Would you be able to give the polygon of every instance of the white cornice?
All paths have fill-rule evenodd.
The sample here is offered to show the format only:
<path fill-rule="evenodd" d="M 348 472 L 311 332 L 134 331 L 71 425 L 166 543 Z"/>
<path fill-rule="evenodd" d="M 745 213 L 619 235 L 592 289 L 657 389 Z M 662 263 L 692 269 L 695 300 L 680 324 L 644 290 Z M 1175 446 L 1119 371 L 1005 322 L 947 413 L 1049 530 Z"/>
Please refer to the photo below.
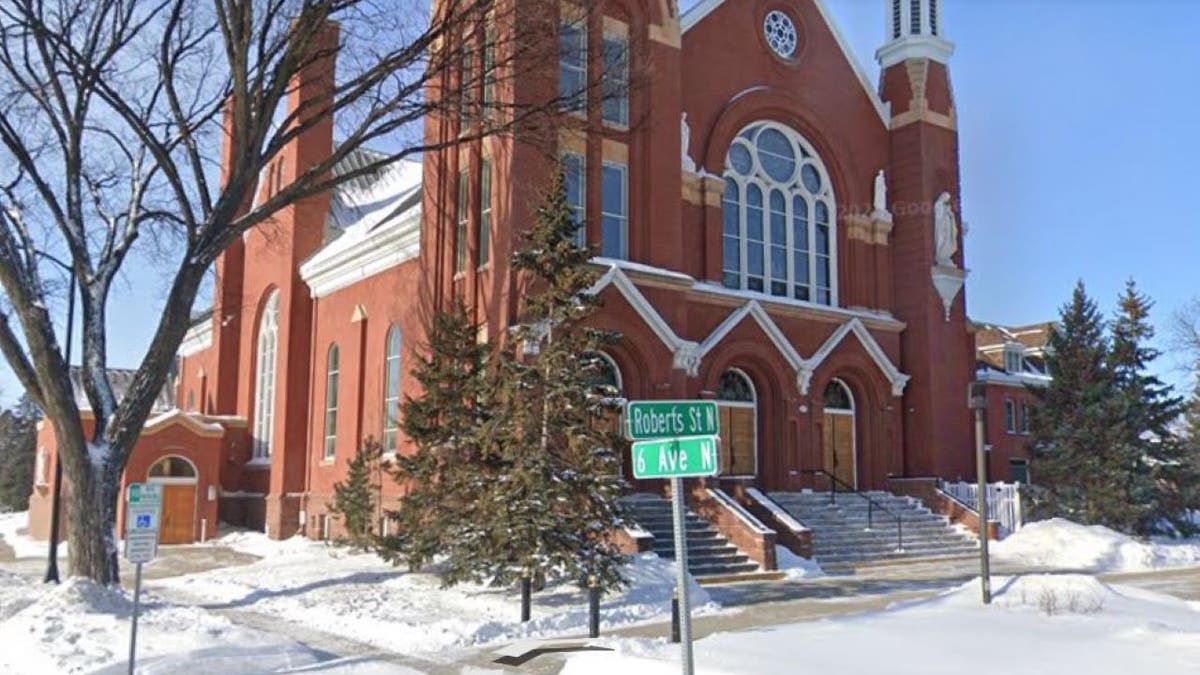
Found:
<path fill-rule="evenodd" d="M 352 228 L 308 259 L 300 268 L 301 277 L 309 286 L 313 298 L 323 297 L 417 257 L 420 250 L 420 232 L 421 208 L 417 206 L 401 217 L 367 232 L 356 231 Z"/>
<path fill-rule="evenodd" d="M 884 69 L 910 59 L 928 59 L 943 64 L 947 64 L 954 52 L 954 44 L 940 37 L 926 36 L 914 36 L 910 35 L 887 43 L 878 49 L 875 55 L 880 67 Z"/>
<path fill-rule="evenodd" d="M 177 352 L 177 356 L 186 357 L 194 355 L 211 347 L 212 341 L 213 319 L 210 317 L 192 326 L 185 335 Z"/>

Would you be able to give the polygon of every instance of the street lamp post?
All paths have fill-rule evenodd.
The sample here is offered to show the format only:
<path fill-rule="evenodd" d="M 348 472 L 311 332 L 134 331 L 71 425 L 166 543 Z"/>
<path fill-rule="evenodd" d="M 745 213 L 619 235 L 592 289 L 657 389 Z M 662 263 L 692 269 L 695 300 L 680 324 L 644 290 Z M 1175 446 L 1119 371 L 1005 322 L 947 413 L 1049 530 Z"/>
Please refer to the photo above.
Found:
<path fill-rule="evenodd" d="M 987 450 L 984 436 L 985 428 L 986 390 L 983 382 L 972 382 L 969 387 L 969 407 L 974 411 L 975 433 L 975 448 L 977 471 L 977 502 L 979 522 L 980 564 L 982 598 L 983 604 L 990 604 L 992 599 L 990 573 L 989 547 L 987 473 Z"/>
<path fill-rule="evenodd" d="M 47 568 L 43 583 L 53 582 L 57 584 L 60 580 L 57 549 L 58 550 L 61 513 L 61 494 L 63 474 L 61 454 L 55 451 L 55 468 L 52 489 L 52 507 Z M 72 347 L 73 323 L 76 289 L 76 278 L 73 268 L 50 256 L 42 256 L 63 268 L 68 272 L 70 280 L 66 332 L 65 360 L 69 373 Z"/>

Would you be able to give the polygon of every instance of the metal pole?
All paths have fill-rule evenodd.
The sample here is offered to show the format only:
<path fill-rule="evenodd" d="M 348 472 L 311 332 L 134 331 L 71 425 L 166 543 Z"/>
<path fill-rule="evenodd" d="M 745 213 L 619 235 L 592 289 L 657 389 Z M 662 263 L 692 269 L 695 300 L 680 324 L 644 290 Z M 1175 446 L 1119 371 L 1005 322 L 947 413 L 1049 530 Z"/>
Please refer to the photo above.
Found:
<path fill-rule="evenodd" d="M 532 579 L 529 577 L 523 577 L 521 580 L 521 622 L 528 622 L 531 617 L 531 601 Z"/>
<path fill-rule="evenodd" d="M 987 469 L 984 436 L 984 409 L 976 407 L 975 412 L 975 427 L 978 492 L 977 504 L 979 519 L 980 560 L 982 599 L 984 604 L 990 604 L 992 599 L 990 577 L 988 526 Z"/>
<path fill-rule="evenodd" d="M 47 568 L 44 582 L 60 583 L 57 554 L 61 514 L 61 489 L 63 472 L 61 454 L 56 446 L 55 459 L 55 467 L 52 490 L 52 507 Z M 68 310 L 66 328 L 65 361 L 69 372 L 71 358 L 73 330 L 73 320 L 76 289 L 76 281 L 73 268 L 70 268 L 70 276 Z"/>
<path fill-rule="evenodd" d="M 600 593 L 598 588 L 593 580 L 588 590 L 589 594 L 589 637 L 594 638 L 599 637 L 599 623 Z"/>
<path fill-rule="evenodd" d="M 682 671 L 683 675 L 693 675 L 694 669 L 691 639 L 690 606 L 688 588 L 688 561 L 683 484 L 682 478 L 671 478 L 674 527 L 675 556 L 677 567 L 677 587 L 680 609 L 680 635 Z"/>
<path fill-rule="evenodd" d="M 680 624 L 679 601 L 677 589 L 672 593 L 671 604 L 671 635 L 670 642 L 676 644 L 680 642 Z"/>
<path fill-rule="evenodd" d="M 136 643 L 142 574 L 142 563 L 138 562 L 135 566 L 135 580 L 134 597 L 128 666 L 128 671 L 129 675 L 133 675 L 135 671 L 135 665 Z"/>

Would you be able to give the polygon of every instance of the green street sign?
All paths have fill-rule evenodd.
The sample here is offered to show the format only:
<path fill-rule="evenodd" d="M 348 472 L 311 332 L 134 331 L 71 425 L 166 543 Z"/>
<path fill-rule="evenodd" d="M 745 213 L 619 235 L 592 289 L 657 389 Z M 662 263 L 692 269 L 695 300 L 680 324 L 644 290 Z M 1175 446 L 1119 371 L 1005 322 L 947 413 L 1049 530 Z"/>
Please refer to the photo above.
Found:
<path fill-rule="evenodd" d="M 719 461 L 718 456 L 720 441 L 716 435 L 699 436 L 641 441 L 632 444 L 632 452 L 634 477 L 638 479 L 672 478 L 715 476 L 719 470 Z"/>
<path fill-rule="evenodd" d="M 626 414 L 626 427 L 627 437 L 632 440 L 638 440 L 715 435 L 719 433 L 718 412 L 716 402 L 708 400 L 680 400 L 678 401 L 632 401 L 628 403 Z"/>

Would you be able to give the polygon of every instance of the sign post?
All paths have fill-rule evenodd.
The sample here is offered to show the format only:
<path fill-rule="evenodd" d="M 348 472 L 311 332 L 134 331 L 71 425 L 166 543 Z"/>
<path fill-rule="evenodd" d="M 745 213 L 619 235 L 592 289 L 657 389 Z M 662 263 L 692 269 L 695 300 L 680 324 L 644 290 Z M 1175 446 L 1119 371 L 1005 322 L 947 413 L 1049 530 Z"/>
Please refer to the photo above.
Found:
<path fill-rule="evenodd" d="M 125 557 L 135 565 L 134 599 L 132 616 L 128 668 L 129 675 L 133 675 L 135 668 L 136 643 L 142 574 L 142 565 L 156 558 L 161 513 L 162 493 L 162 485 L 150 483 L 135 483 L 128 486 L 127 497 L 125 544 Z"/>
<path fill-rule="evenodd" d="M 670 479 L 671 483 L 675 557 L 677 568 L 677 591 L 680 619 L 679 624 L 683 675 L 693 675 L 694 665 L 691 638 L 690 603 L 688 577 L 688 559 L 683 478 L 715 476 L 719 471 L 719 425 L 716 404 L 711 401 L 633 401 L 628 404 L 626 415 L 628 437 L 635 441 L 631 447 L 634 478 L 640 479 Z"/>

